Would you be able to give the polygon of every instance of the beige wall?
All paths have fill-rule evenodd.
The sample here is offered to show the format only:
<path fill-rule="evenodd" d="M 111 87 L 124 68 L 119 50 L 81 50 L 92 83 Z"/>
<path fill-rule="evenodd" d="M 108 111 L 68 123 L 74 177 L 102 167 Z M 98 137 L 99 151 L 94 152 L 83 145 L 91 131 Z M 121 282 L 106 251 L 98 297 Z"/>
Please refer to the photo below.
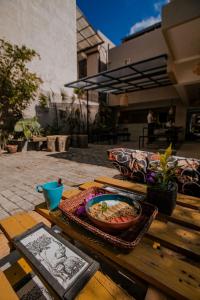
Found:
<path fill-rule="evenodd" d="M 113 48 L 109 51 L 109 69 L 116 68 L 125 65 L 125 60 L 129 60 L 129 63 L 136 62 L 153 57 L 159 55 L 163 54 L 168 53 L 167 47 L 163 36 L 160 28 L 159 28 L 152 31 L 130 40 L 121 44 L 120 46 Z"/>
<path fill-rule="evenodd" d="M 87 56 L 87 76 L 97 75 L 96 74 L 98 73 L 99 57 L 99 52 L 96 52 Z"/>
<path fill-rule="evenodd" d="M 165 87 L 160 87 L 158 88 L 138 91 L 131 93 L 128 94 L 129 105 L 130 104 L 138 104 L 156 101 L 160 101 L 168 99 L 170 100 L 179 98 L 178 94 L 176 90 L 173 86 L 167 86 Z M 118 105 L 120 97 L 120 95 L 113 95 L 113 94 L 109 96 L 109 105 L 114 106 Z"/>
<path fill-rule="evenodd" d="M 172 71 L 173 75 L 176 79 L 178 85 L 179 85 L 183 88 L 188 85 L 193 84 L 200 84 L 200 77 L 196 75 L 194 71 L 197 64 L 200 60 L 200 0 L 177 0 L 171 2 L 164 7 L 162 17 L 163 18 L 162 27 L 164 37 L 168 46 L 171 59 L 169 65 Z M 190 98 L 186 96 L 188 103 L 190 102 Z M 188 91 L 185 87 L 185 93 Z"/>
<path fill-rule="evenodd" d="M 174 0 L 176 1 L 171 1 L 166 5 L 164 7 L 162 11 L 162 28 L 165 29 L 184 23 L 190 20 L 198 17 L 200 13 L 200 1 L 198 0 Z"/>
<path fill-rule="evenodd" d="M 20 45 L 24 44 L 28 47 L 35 49 L 41 55 L 41 60 L 35 60 L 30 66 L 33 71 L 37 72 L 44 82 L 42 88 L 45 90 L 53 90 L 54 95 L 58 94 L 58 96 L 54 98 L 60 100 L 59 94 L 65 83 L 76 80 L 77 76 L 76 34 L 76 5 L 75 0 L 0 0 L 0 38 L 4 38 L 9 41 Z M 31 114 L 34 114 L 34 106 L 32 106 Z"/>

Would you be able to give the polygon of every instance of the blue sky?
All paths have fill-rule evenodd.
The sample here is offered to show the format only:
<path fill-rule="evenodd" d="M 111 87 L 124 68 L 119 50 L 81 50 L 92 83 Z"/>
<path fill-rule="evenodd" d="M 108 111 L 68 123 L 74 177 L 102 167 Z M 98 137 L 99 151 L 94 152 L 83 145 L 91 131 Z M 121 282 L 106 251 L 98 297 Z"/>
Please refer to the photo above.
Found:
<path fill-rule="evenodd" d="M 159 21 L 160 19 L 161 10 L 161 6 L 169 2 L 169 0 L 77 0 L 77 5 L 78 5 L 94 28 L 100 30 L 109 38 L 116 44 L 120 44 L 122 38 L 130 34 L 141 30 Z"/>

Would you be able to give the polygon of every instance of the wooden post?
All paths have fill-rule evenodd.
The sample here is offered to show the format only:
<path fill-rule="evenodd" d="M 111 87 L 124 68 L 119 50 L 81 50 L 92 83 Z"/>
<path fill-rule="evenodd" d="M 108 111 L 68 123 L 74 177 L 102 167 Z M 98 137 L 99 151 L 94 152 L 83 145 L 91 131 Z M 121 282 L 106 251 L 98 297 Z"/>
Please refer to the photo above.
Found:
<path fill-rule="evenodd" d="M 87 122 L 87 134 L 89 138 L 89 102 L 88 104 L 89 100 L 89 94 L 87 89 L 87 120 L 86 118 Z"/>

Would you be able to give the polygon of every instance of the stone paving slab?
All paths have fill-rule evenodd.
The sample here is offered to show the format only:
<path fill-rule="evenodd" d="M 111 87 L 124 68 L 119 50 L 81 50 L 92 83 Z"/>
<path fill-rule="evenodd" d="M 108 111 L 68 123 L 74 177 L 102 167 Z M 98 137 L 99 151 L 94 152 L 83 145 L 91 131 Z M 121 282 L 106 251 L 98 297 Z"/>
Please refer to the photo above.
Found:
<path fill-rule="evenodd" d="M 49 181 L 53 181 L 62 178 L 66 190 L 74 186 L 80 185 L 86 181 L 90 181 L 97 177 L 102 175 L 109 176 L 113 176 L 118 173 L 107 160 L 105 147 L 108 149 L 108 147 L 100 145 L 96 147 L 91 146 L 87 149 L 76 149 L 70 148 L 70 151 L 65 153 L 56 153 L 29 151 L 27 153 L 5 154 L 0 155 L 0 219 L 4 218 L 15 213 L 24 211 L 33 210 L 34 206 L 44 201 L 42 194 L 36 192 L 35 188 L 37 184 L 41 184 Z"/>

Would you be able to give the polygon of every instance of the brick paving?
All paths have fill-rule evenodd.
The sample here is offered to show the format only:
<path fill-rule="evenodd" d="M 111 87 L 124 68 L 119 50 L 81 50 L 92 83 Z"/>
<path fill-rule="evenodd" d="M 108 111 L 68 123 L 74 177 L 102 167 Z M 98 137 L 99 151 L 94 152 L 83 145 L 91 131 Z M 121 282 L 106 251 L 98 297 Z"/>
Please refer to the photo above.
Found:
<path fill-rule="evenodd" d="M 6 154 L 0 155 L 0 219 L 4 218 L 9 215 L 24 211 L 33 210 L 35 205 L 43 202 L 43 195 L 36 192 L 34 187 L 38 184 L 41 184 L 48 181 L 53 181 L 62 178 L 66 190 L 76 186 L 87 181 L 91 181 L 96 177 L 104 175 L 113 177 L 118 174 L 117 170 L 113 169 L 109 161 L 107 161 L 106 150 L 117 146 L 101 145 L 90 145 L 88 149 L 71 148 L 67 153 L 54 153 L 30 151 L 26 153 Z M 184 144 L 177 153 L 177 155 L 184 155 L 188 157 L 193 157 L 200 158 L 200 144 Z M 117 145 L 137 149 L 137 144 L 133 142 L 130 142 L 123 145 Z"/>
<path fill-rule="evenodd" d="M 117 174 L 117 171 L 112 168 L 106 157 L 106 146 L 97 146 L 96 148 L 90 147 L 87 149 L 76 149 L 70 148 L 70 151 L 65 153 L 55 153 L 28 151 L 27 153 L 5 154 L 0 155 L 0 219 L 4 218 L 9 215 L 24 211 L 33 210 L 35 205 L 43 202 L 43 195 L 36 192 L 34 187 L 38 184 L 41 184 L 48 181 L 52 181 L 56 180 L 60 177 L 63 181 L 66 190 L 72 187 L 74 187 L 86 181 L 92 181 L 95 177 L 103 175 L 108 176 L 113 176 Z M 102 147 L 104 152 L 102 153 Z"/>

